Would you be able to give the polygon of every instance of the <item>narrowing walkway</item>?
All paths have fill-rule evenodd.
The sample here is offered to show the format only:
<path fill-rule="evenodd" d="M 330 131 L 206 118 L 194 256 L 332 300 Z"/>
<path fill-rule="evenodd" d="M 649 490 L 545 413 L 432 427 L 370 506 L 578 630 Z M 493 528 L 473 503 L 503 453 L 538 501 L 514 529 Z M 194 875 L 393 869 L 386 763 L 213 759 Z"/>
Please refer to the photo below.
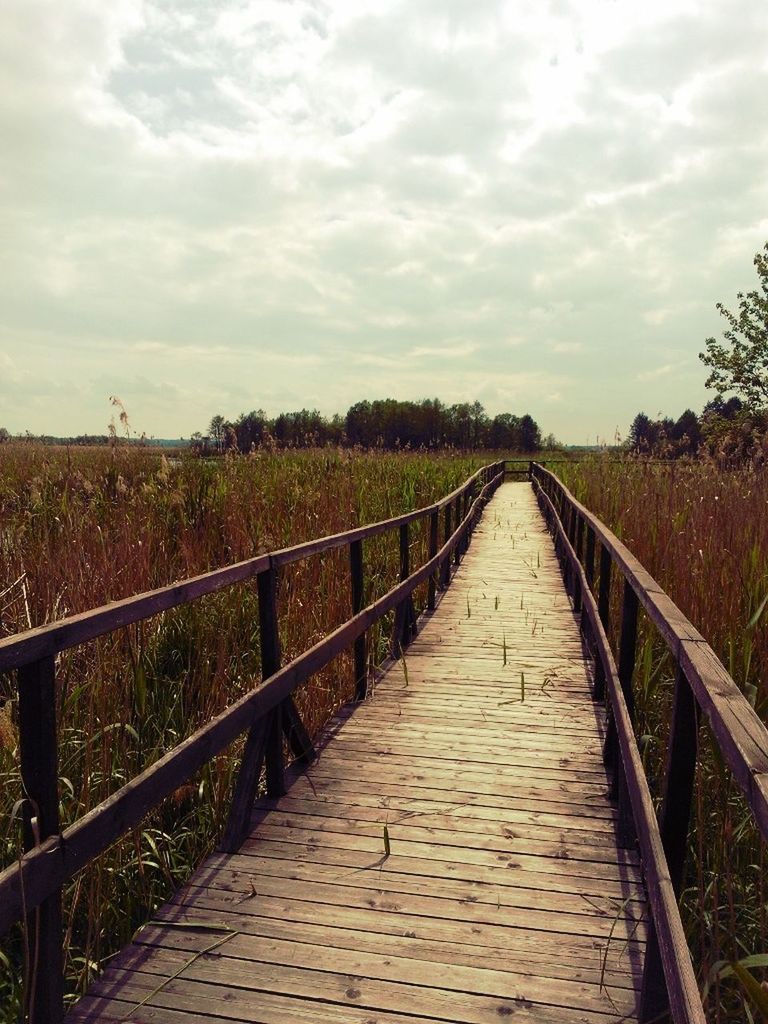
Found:
<path fill-rule="evenodd" d="M 540 1024 L 634 1021 L 646 938 L 645 899 L 636 852 L 619 848 L 602 755 L 604 709 L 590 700 L 591 669 L 548 533 L 529 483 L 505 483 L 491 500 L 453 583 L 406 653 L 379 680 L 371 699 L 344 710 L 330 726 L 315 764 L 290 776 L 286 797 L 258 802 L 249 837 L 237 854 L 215 854 L 137 936 L 69 1015 L 72 1022 L 127 1020 L 152 1024 L 235 1021 L 274 1024 L 425 1024 L 431 1021 L 481 1023 L 509 1019 Z"/>

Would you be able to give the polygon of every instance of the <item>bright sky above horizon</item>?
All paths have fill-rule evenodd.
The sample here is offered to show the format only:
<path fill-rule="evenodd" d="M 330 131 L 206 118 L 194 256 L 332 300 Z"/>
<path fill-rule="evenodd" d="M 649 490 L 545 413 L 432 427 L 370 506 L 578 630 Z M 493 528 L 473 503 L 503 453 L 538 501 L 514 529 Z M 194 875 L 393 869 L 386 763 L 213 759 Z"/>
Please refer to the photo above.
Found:
<path fill-rule="evenodd" d="M 307 407 L 331 414 L 364 397 L 482 401 L 488 411 L 531 412 L 543 429 L 570 443 L 593 443 L 626 433 L 636 411 L 673 415 L 704 404 L 706 370 L 697 358 L 707 336 L 723 332 L 715 301 L 736 306 L 736 291 L 755 287 L 752 257 L 768 237 L 768 5 L 750 0 L 200 0 L 7 0 L 0 8 L 0 200 L 3 273 L 0 282 L 0 426 L 39 433 L 103 433 L 113 412 L 108 396 L 120 395 L 135 430 L 159 437 L 190 436 L 218 412 L 229 418 L 259 406 L 271 414 Z"/>

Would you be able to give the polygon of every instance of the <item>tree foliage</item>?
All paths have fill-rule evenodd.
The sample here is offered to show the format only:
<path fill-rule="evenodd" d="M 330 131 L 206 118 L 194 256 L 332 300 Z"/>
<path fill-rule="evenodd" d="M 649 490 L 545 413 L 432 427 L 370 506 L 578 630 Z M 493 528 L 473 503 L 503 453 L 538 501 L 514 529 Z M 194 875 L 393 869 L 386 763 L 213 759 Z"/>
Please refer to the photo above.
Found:
<path fill-rule="evenodd" d="M 759 277 L 759 286 L 751 291 L 738 293 L 738 313 L 734 314 L 721 303 L 717 303 L 717 308 L 728 324 L 723 336 L 725 344 L 711 337 L 706 340 L 706 351 L 700 354 L 700 360 L 711 369 L 705 385 L 721 392 L 734 392 L 742 397 L 748 407 L 754 410 L 768 406 L 768 242 L 763 250 L 755 255 L 754 262 Z"/>
<path fill-rule="evenodd" d="M 505 411 L 490 419 L 480 401 L 466 402 L 448 406 L 436 398 L 419 401 L 402 401 L 394 399 L 364 400 L 353 404 L 344 416 L 336 415 L 328 419 L 316 410 L 281 413 L 272 419 L 261 409 L 242 414 L 231 424 L 220 415 L 213 416 L 210 426 L 210 438 L 217 450 L 233 446 L 244 452 L 267 444 L 282 447 L 306 447 L 328 444 L 356 445 L 367 448 L 437 448 L 452 447 L 464 449 L 490 448 L 534 452 L 541 448 L 541 430 L 529 413 L 519 416 Z"/>

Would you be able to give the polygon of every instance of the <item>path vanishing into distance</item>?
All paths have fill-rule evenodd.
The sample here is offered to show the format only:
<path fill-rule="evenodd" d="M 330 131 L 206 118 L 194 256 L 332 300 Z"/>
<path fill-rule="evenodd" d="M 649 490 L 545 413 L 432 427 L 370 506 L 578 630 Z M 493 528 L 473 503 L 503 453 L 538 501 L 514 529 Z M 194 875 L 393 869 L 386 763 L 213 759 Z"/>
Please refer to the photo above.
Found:
<path fill-rule="evenodd" d="M 330 724 L 309 770 L 289 770 L 285 797 L 257 802 L 249 836 L 237 854 L 214 854 L 122 952 L 67 1018 L 72 1022 L 129 1020 L 154 1024 L 233 1021 L 269 1024 L 423 1024 L 430 1021 L 480 1023 L 508 1020 L 557 1024 L 635 1020 L 647 931 L 645 899 L 637 852 L 620 848 L 602 753 L 606 711 L 590 697 L 592 670 L 550 538 L 529 483 L 503 483 L 487 506 L 453 581 L 401 660 L 384 672 L 367 701 L 345 707 Z"/>

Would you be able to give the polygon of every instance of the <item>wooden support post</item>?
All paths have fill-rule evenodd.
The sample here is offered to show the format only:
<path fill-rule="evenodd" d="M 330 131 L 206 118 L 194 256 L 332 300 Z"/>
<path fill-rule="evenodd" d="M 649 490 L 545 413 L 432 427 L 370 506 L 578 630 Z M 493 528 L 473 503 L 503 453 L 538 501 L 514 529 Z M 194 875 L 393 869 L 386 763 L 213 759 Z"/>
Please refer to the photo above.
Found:
<path fill-rule="evenodd" d="M 257 793 L 262 768 L 266 760 L 267 774 L 267 791 L 269 796 L 278 797 L 284 794 L 283 729 L 281 709 L 277 708 L 269 714 L 258 718 L 250 726 L 237 775 L 231 803 L 220 846 L 224 852 L 237 852 L 248 833 L 251 813 Z M 261 669 L 262 681 L 268 678 L 281 668 L 281 652 L 277 611 L 276 570 L 271 567 L 257 575 Z"/>
<path fill-rule="evenodd" d="M 55 675 L 55 661 L 53 657 L 45 657 L 18 670 L 20 763 L 26 799 L 23 806 L 24 848 L 28 850 L 60 832 L 59 813 Z M 63 1019 L 64 963 L 61 894 L 60 888 L 30 914 L 26 924 L 28 941 L 32 956 L 28 1014 L 29 1024 L 57 1024 Z"/>
<path fill-rule="evenodd" d="M 566 530 L 568 539 L 570 542 L 572 547 L 575 547 L 575 533 L 576 511 L 575 507 L 568 502 L 566 514 Z"/>
<path fill-rule="evenodd" d="M 355 540 L 350 543 L 350 560 L 352 611 L 354 616 L 364 608 L 364 577 L 362 540 Z M 355 700 L 364 700 L 367 694 L 367 651 L 366 636 L 364 632 L 354 640 Z"/>
<path fill-rule="evenodd" d="M 269 720 L 269 715 L 259 717 L 253 722 L 248 733 L 220 846 L 221 852 L 234 853 L 238 851 L 248 834 L 251 813 L 258 790 L 258 786 L 264 761 Z"/>
<path fill-rule="evenodd" d="M 455 530 L 459 528 L 462 519 L 461 510 L 461 495 L 457 495 L 454 504 L 453 529 Z M 461 557 L 461 540 L 459 537 L 453 551 L 453 558 L 454 566 L 458 567 Z"/>
<path fill-rule="evenodd" d="M 668 746 L 663 800 L 660 815 L 660 832 L 673 888 L 678 899 L 682 891 L 698 749 L 699 708 L 683 671 L 678 664 Z M 653 1021 L 669 1021 L 669 1000 L 656 929 L 651 921 L 640 999 L 639 1021 L 643 1024 Z"/>
<path fill-rule="evenodd" d="M 451 525 L 451 506 L 449 502 L 445 507 L 444 512 L 444 544 L 450 539 L 452 530 Z M 443 587 L 447 587 L 450 581 L 450 553 L 445 558 L 442 565 L 441 583 Z"/>
<path fill-rule="evenodd" d="M 273 567 L 257 575 L 262 669 L 262 679 L 268 678 L 281 667 L 281 655 L 277 611 L 276 575 Z M 266 736 L 265 757 L 267 777 L 267 792 L 270 797 L 278 797 L 284 794 L 284 770 L 282 713 L 279 707 L 271 712 Z"/>
<path fill-rule="evenodd" d="M 397 658 L 408 645 L 415 634 L 415 625 L 416 619 L 412 596 L 410 595 L 396 607 L 391 644 L 391 655 Z M 409 524 L 405 523 L 399 526 L 399 546 L 400 582 L 406 580 L 410 574 L 410 557 Z"/>
<path fill-rule="evenodd" d="M 268 797 L 276 799 L 284 795 L 285 791 L 284 772 L 283 723 L 282 706 L 278 705 L 267 716 L 268 723 L 265 752 L 266 786 Z"/>
<path fill-rule="evenodd" d="M 594 585 L 595 571 L 594 559 L 595 553 L 595 534 L 594 529 L 587 524 L 586 531 L 585 574 L 590 588 Z"/>
<path fill-rule="evenodd" d="M 429 524 L 430 529 L 429 536 L 429 559 L 434 558 L 438 550 L 439 520 L 439 513 L 436 509 L 430 513 Z M 436 603 L 436 590 L 438 577 L 438 573 L 436 572 L 430 576 L 428 586 L 428 600 L 427 604 L 428 610 L 434 611 Z"/>
<path fill-rule="evenodd" d="M 464 551 L 468 550 L 475 524 L 475 513 L 473 508 L 475 497 L 475 481 L 470 484 L 467 494 L 467 513 L 471 515 L 465 536 L 465 540 Z"/>
<path fill-rule="evenodd" d="M 632 682 L 636 653 L 639 603 L 637 596 L 629 581 L 625 581 L 623 593 L 622 611 L 618 665 L 618 675 L 630 719 L 634 724 L 635 706 Z M 612 794 L 619 802 L 619 820 L 617 825 L 619 844 L 625 847 L 631 846 L 635 840 L 631 808 L 629 804 L 627 787 L 618 747 L 618 739 L 615 725 L 612 717 L 606 736 L 604 755 L 605 763 L 613 769 Z"/>
<path fill-rule="evenodd" d="M 282 724 L 284 733 L 294 756 L 299 763 L 310 764 L 316 757 L 316 751 L 309 735 L 302 721 L 298 710 L 292 697 L 288 697 L 282 704 L 283 712 Z"/>
<path fill-rule="evenodd" d="M 566 552 L 567 544 L 563 542 L 561 555 L 562 571 L 566 591 L 570 596 L 572 588 L 572 576 L 571 567 Z M 571 529 L 572 507 L 564 503 L 564 507 L 561 519 L 563 526 L 566 540 L 570 541 L 572 532 Z"/>
<path fill-rule="evenodd" d="M 610 550 L 601 545 L 600 558 L 599 584 L 598 601 L 598 610 L 600 619 L 607 635 L 609 628 L 610 604 L 610 596 L 612 561 Z"/>

